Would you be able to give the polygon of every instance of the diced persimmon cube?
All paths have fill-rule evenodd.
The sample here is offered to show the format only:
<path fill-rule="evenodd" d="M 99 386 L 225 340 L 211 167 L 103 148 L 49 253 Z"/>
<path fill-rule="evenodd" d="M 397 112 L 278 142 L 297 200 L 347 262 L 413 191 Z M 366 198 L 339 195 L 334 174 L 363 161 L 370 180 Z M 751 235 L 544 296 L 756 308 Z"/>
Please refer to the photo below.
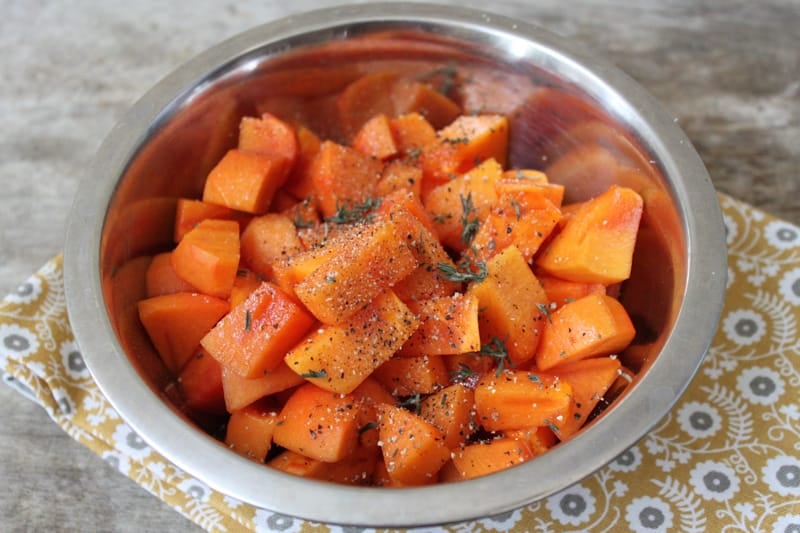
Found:
<path fill-rule="evenodd" d="M 239 225 L 236 221 L 208 219 L 199 223 L 196 227 L 186 234 L 171 254 L 172 265 L 177 275 L 202 293 L 221 298 L 227 298 L 230 294 L 239 265 L 240 250 Z"/>
<path fill-rule="evenodd" d="M 418 222 L 422 224 L 428 232 L 434 234 L 435 232 L 433 221 L 420 200 L 418 195 L 414 193 L 412 189 L 406 188 L 399 188 L 393 191 L 388 191 L 381 199 L 380 204 L 375 210 L 376 215 L 392 216 L 397 213 L 403 211 L 408 211 L 415 217 Z M 398 162 L 388 163 L 387 168 L 403 165 L 402 163 L 395 165 Z"/>
<path fill-rule="evenodd" d="M 457 383 L 442 389 L 423 400 L 420 407 L 420 416 L 427 421 L 435 426 L 442 432 L 446 446 L 452 450 L 464 444 L 468 438 L 477 428 L 473 427 L 471 413 L 474 408 L 474 391 L 461 383 Z"/>
<path fill-rule="evenodd" d="M 222 375 L 222 383 L 226 409 L 231 413 L 267 396 L 290 389 L 305 382 L 302 378 L 288 368 L 285 363 L 281 361 L 276 368 L 262 376 L 253 378 L 246 378 L 227 368 L 223 368 Z"/>
<path fill-rule="evenodd" d="M 381 293 L 403 279 L 416 268 L 418 263 L 412 249 L 418 238 L 420 224 L 411 213 L 404 211 L 387 216 L 376 217 L 373 223 L 354 225 L 347 234 L 326 244 L 327 252 L 324 261 L 312 272 L 306 276 L 294 286 L 295 294 L 314 316 L 328 325 L 344 321 Z"/>
<path fill-rule="evenodd" d="M 182 292 L 197 292 L 197 290 L 189 283 L 177 275 L 172 264 L 171 252 L 165 252 L 154 256 L 148 267 L 145 278 L 147 297 L 153 297 L 161 295 Z"/>
<path fill-rule="evenodd" d="M 282 259 L 272 265 L 272 273 L 276 284 L 288 293 L 293 294 L 295 285 L 304 279 L 334 257 L 340 250 L 342 244 L 338 243 L 344 233 L 338 226 L 331 227 L 328 223 L 298 230 L 297 235 L 304 247 L 304 251 Z"/>
<path fill-rule="evenodd" d="M 470 283 L 467 293 L 477 297 L 481 311 L 479 317 L 482 340 L 485 344 L 497 338 L 506 347 L 511 364 L 518 365 L 532 359 L 539 344 L 541 332 L 544 327 L 542 310 L 547 308 L 547 297 L 517 246 L 510 245 L 486 263 L 487 276 L 483 281 Z"/>
<path fill-rule="evenodd" d="M 497 201 L 495 182 L 502 176 L 502 166 L 494 159 L 488 159 L 465 174 L 440 185 L 423 198 L 425 207 L 431 214 L 437 235 L 444 245 L 454 250 L 460 251 L 468 248 L 478 229 L 481 220 L 485 218 L 491 208 Z"/>
<path fill-rule="evenodd" d="M 175 293 L 139 300 L 138 305 L 139 317 L 152 342 L 168 369 L 177 375 L 192 355 L 196 354 L 201 340 L 230 309 L 227 301 L 206 295 L 194 293 Z"/>
<path fill-rule="evenodd" d="M 238 150 L 272 154 L 276 154 L 284 158 L 288 167 L 292 167 L 297 157 L 298 149 L 298 143 L 294 128 L 285 122 L 270 113 L 264 113 L 260 118 L 252 117 L 243 117 L 240 122 L 239 129 Z"/>
<path fill-rule="evenodd" d="M 456 270 L 455 264 L 434 234 L 426 228 L 420 228 L 418 239 L 412 249 L 418 261 L 418 266 L 406 277 L 398 282 L 393 289 L 404 302 L 418 301 L 438 297 L 451 296 L 461 288 L 461 283 L 447 280 L 442 274 L 440 268 Z"/>
<path fill-rule="evenodd" d="M 198 200 L 183 198 L 178 198 L 176 206 L 174 237 L 174 243 L 180 242 L 183 236 L 204 220 L 209 219 L 234 220 L 240 223 L 240 227 L 244 227 L 251 217 L 250 214 L 241 212 L 224 206 L 205 202 Z"/>
<path fill-rule="evenodd" d="M 453 295 L 459 289 L 459 284 L 447 280 L 441 277 L 440 273 L 437 268 L 438 263 L 420 265 L 415 269 L 405 278 L 399 282 L 394 286 L 394 290 L 403 302 L 409 302 Z M 455 267 L 449 257 L 442 261 L 454 270 Z"/>
<path fill-rule="evenodd" d="M 393 135 L 394 140 L 399 152 L 416 161 L 421 153 L 422 148 L 435 140 L 436 136 L 436 130 L 421 114 L 413 112 L 411 113 L 403 114 L 390 120 L 390 125 Z"/>
<path fill-rule="evenodd" d="M 309 170 L 314 159 L 320 148 L 322 142 L 318 136 L 306 126 L 299 125 L 296 130 L 296 135 L 298 146 L 297 156 L 293 167 L 285 183 L 283 188 L 298 200 L 304 200 L 311 197 L 313 190 L 313 184 L 311 174 Z"/>
<path fill-rule="evenodd" d="M 569 384 L 549 374 L 536 373 L 519 370 L 506 370 L 498 374 L 492 373 L 484 377 L 475 388 L 475 399 L 476 421 L 488 431 L 501 431 L 540 426 L 553 426 L 557 420 L 561 420 L 569 414 L 572 390 Z"/>
<path fill-rule="evenodd" d="M 371 448 L 378 452 L 378 440 L 377 423 L 379 416 L 378 412 L 381 404 L 395 405 L 396 399 L 379 383 L 374 378 L 368 377 L 350 394 L 360 402 L 359 427 L 359 443 L 360 447 Z"/>
<path fill-rule="evenodd" d="M 358 442 L 358 417 L 359 411 L 357 403 L 351 396 L 323 390 L 310 382 L 295 390 L 282 409 L 272 439 L 278 445 L 313 459 L 329 463 L 340 461 L 353 452 Z"/>
<path fill-rule="evenodd" d="M 278 419 L 278 412 L 264 404 L 256 403 L 232 412 L 227 424 L 225 443 L 231 450 L 258 463 L 263 463 L 272 445 L 272 439 Z"/>
<path fill-rule="evenodd" d="M 363 124 L 356 134 L 352 142 L 352 147 L 365 155 L 381 160 L 394 156 L 398 151 L 394 141 L 390 125 L 389 118 L 384 114 L 378 114 Z"/>
<path fill-rule="evenodd" d="M 304 336 L 314 323 L 314 318 L 290 297 L 270 282 L 264 282 L 246 300 L 232 309 L 230 313 L 202 338 L 201 343 L 206 350 L 223 365 L 244 377 L 254 378 L 263 376 L 266 371 L 274 370 L 280 363 L 287 351 Z"/>
<path fill-rule="evenodd" d="M 523 463 L 532 458 L 533 454 L 527 442 L 510 438 L 499 438 L 486 442 L 479 442 L 470 444 L 454 452 L 452 462 L 459 474 L 459 479 L 470 479 L 494 473 Z"/>
<path fill-rule="evenodd" d="M 542 338 L 536 353 L 536 365 L 541 370 L 546 370 L 569 361 L 573 361 L 590 357 L 615 354 L 627 347 L 635 336 L 635 329 L 625 309 L 619 301 L 604 294 L 590 294 L 590 295 L 564 305 L 549 315 L 542 332 Z"/>
<path fill-rule="evenodd" d="M 269 154 L 231 149 L 210 172 L 206 180 L 203 195 L 203 201 L 224 206 L 251 214 L 263 214 L 269 209 L 274 193 L 285 183 L 289 169 L 289 163 L 283 156 L 276 154 Z"/>
<path fill-rule="evenodd" d="M 437 132 L 437 138 L 423 149 L 420 159 L 423 170 L 422 196 L 425 201 L 429 192 L 438 186 L 449 181 L 454 176 L 468 171 L 486 159 L 495 159 L 502 167 L 507 162 L 509 127 L 506 117 L 501 115 L 476 115 L 474 116 L 460 116 L 451 124 Z"/>
<path fill-rule="evenodd" d="M 478 311 L 479 305 L 477 297 L 456 293 L 455 295 L 413 302 L 409 302 L 409 308 L 421 318 L 420 326 L 402 348 L 401 355 L 407 357 L 453 354 L 479 351 L 481 342 L 479 330 Z"/>
<path fill-rule="evenodd" d="M 274 279 L 273 272 L 273 265 L 284 259 L 295 255 L 303 250 L 303 246 L 297 234 L 296 226 L 287 216 L 275 213 L 269 213 L 252 219 L 242 233 L 241 238 L 241 261 L 255 272 L 270 280 Z"/>
<path fill-rule="evenodd" d="M 276 191 L 269 209 L 269 213 L 272 214 L 279 213 L 295 205 L 297 201 L 295 198 L 282 187 Z"/>
<path fill-rule="evenodd" d="M 571 408 L 569 415 L 562 419 L 553 422 L 557 430 L 556 435 L 562 441 L 567 439 L 577 432 L 587 421 L 588 417 L 620 374 L 621 364 L 617 357 L 598 357 L 559 364 L 548 371 L 566 382 L 572 387 Z"/>
<path fill-rule="evenodd" d="M 199 346 L 196 355 L 190 358 L 183 368 L 177 380 L 179 388 L 187 405 L 194 410 L 216 415 L 226 414 L 222 383 L 222 369 L 218 362 Z"/>
<path fill-rule="evenodd" d="M 312 332 L 286 354 L 285 361 L 288 367 L 298 374 L 322 388 L 339 393 L 348 393 L 354 390 L 377 368 L 391 357 L 413 333 L 418 324 L 418 319 L 397 297 L 392 291 L 387 291 L 345 321 L 335 325 L 323 326 Z"/>
<path fill-rule="evenodd" d="M 505 192 L 482 221 L 473 241 L 473 247 L 479 259 L 486 261 L 513 243 L 518 248 L 527 262 L 530 262 L 544 241 L 548 238 L 560 219 L 561 215 L 559 209 L 537 191 L 522 190 L 524 191 Z"/>
<path fill-rule="evenodd" d="M 374 471 L 379 461 L 378 455 L 369 450 L 358 447 L 348 456 L 337 462 L 325 462 L 307 457 L 290 450 L 284 451 L 269 462 L 269 466 L 290 474 L 307 478 L 353 485 L 371 485 Z"/>
<path fill-rule="evenodd" d="M 393 357 L 384 363 L 374 371 L 373 377 L 395 396 L 412 396 L 418 394 L 430 394 L 450 384 L 446 366 L 442 358 L 438 356 L 422 356 L 420 357 Z"/>
<path fill-rule="evenodd" d="M 402 487 L 403 484 L 390 478 L 386 464 L 382 459 L 376 465 L 372 482 L 374 487 Z"/>
<path fill-rule="evenodd" d="M 230 296 L 228 300 L 232 308 L 247 299 L 261 284 L 264 280 L 262 276 L 247 269 L 239 268 L 237 272 L 231 292 Z"/>
<path fill-rule="evenodd" d="M 435 482 L 437 473 L 450 458 L 450 452 L 441 433 L 436 427 L 415 414 L 401 408 L 382 404 L 380 412 L 379 433 L 382 452 L 388 475 L 392 480 L 404 485 L 423 485 Z"/>
<path fill-rule="evenodd" d="M 387 163 L 384 167 L 379 181 L 376 186 L 376 194 L 382 198 L 379 208 L 383 208 L 387 196 L 393 193 L 402 192 L 408 192 L 418 199 L 420 197 L 422 177 L 422 172 L 419 167 L 409 164 L 401 160 L 395 160 Z"/>
<path fill-rule="evenodd" d="M 361 446 L 357 446 L 353 453 L 346 457 L 342 460 L 334 463 L 324 463 L 324 466 L 315 478 L 325 481 L 357 486 L 370 486 L 377 465 L 380 461 L 380 454 L 373 448 L 366 448 Z"/>
<path fill-rule="evenodd" d="M 382 163 L 350 147 L 324 140 L 311 164 L 309 170 L 313 185 L 313 193 L 323 217 L 332 217 L 341 209 L 351 209 L 374 197 L 374 191 L 382 169 Z"/>
<path fill-rule="evenodd" d="M 626 280 L 630 275 L 634 250 L 643 208 L 642 197 L 631 189 L 613 186 L 604 193 L 582 204 L 552 241 L 542 250 L 535 263 L 545 271 L 560 278 L 578 282 L 612 284 Z"/>

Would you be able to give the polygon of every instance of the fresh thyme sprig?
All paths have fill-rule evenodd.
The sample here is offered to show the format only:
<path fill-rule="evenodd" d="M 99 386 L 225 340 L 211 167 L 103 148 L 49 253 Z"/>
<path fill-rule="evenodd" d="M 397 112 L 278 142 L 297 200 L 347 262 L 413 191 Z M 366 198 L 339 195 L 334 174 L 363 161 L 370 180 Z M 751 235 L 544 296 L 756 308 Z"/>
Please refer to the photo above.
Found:
<path fill-rule="evenodd" d="M 413 408 L 414 413 L 418 415 L 421 413 L 421 403 L 422 399 L 421 394 L 417 392 L 405 399 L 396 404 L 400 407 L 406 407 Z"/>
<path fill-rule="evenodd" d="M 466 256 L 459 264 L 460 269 L 455 267 L 450 264 L 443 262 L 437 263 L 438 276 L 442 279 L 453 282 L 482 282 L 489 275 L 484 261 L 479 261 L 473 262 Z"/>
<path fill-rule="evenodd" d="M 462 207 L 462 213 L 461 222 L 463 227 L 461 239 L 462 243 L 468 246 L 472 241 L 477 233 L 479 224 L 479 220 L 476 214 L 476 210 L 473 203 L 472 194 L 470 191 L 465 198 L 464 194 L 460 196 Z"/>
<path fill-rule="evenodd" d="M 471 377 L 476 375 L 475 371 L 465 363 L 459 363 L 459 369 L 450 372 L 451 381 L 458 382 L 468 381 Z"/>
<path fill-rule="evenodd" d="M 499 377 L 504 370 L 506 365 L 513 366 L 513 364 L 509 358 L 509 354 L 505 342 L 501 339 L 495 336 L 491 340 L 490 342 L 481 346 L 480 351 L 480 355 L 491 357 L 497 361 L 497 369 L 494 377 Z"/>
<path fill-rule="evenodd" d="M 367 197 L 363 203 L 350 206 L 338 204 L 336 212 L 332 216 L 324 218 L 325 222 L 329 222 L 337 224 L 350 224 L 361 221 L 369 221 L 372 211 L 380 205 L 382 199 L 378 198 Z"/>
<path fill-rule="evenodd" d="M 295 217 L 292 221 L 296 229 L 301 229 L 313 227 L 314 222 L 309 220 L 305 220 L 300 212 L 298 211 Z"/>

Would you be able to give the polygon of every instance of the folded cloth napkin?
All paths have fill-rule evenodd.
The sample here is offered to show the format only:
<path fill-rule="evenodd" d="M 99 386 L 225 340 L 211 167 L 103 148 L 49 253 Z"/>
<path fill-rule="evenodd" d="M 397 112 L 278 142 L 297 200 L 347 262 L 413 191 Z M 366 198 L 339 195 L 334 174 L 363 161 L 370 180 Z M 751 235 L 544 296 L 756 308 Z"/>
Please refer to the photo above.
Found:
<path fill-rule="evenodd" d="M 608 531 L 762 531 L 787 532 L 800 530 L 800 228 L 721 194 L 729 254 L 727 297 L 718 332 L 702 366 L 684 396 L 655 429 L 596 474 L 548 498 L 502 515 L 444 527 L 439 531 L 564 531 L 569 529 Z M 307 522 L 254 507 L 218 493 L 169 463 L 131 430 L 101 394 L 83 362 L 67 318 L 62 281 L 61 257 L 56 257 L 0 304 L 0 365 L 6 381 L 43 406 L 55 422 L 76 439 L 172 507 L 209 531 L 335 531 L 341 528 Z"/>

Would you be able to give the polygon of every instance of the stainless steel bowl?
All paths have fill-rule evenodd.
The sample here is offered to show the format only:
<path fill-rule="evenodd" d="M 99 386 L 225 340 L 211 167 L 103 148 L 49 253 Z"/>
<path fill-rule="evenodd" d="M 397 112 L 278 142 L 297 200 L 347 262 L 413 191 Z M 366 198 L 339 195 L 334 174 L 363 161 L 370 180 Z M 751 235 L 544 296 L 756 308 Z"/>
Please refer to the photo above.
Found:
<path fill-rule="evenodd" d="M 382 4 L 339 7 L 291 17 L 260 26 L 213 47 L 173 72 L 139 100 L 108 135 L 78 193 L 69 224 L 65 252 L 65 280 L 70 319 L 85 358 L 98 385 L 124 419 L 161 454 L 217 490 L 260 507 L 316 521 L 375 526 L 408 526 L 450 522 L 501 513 L 555 493 L 596 471 L 646 434 L 668 411 L 689 384 L 713 337 L 723 302 L 726 267 L 724 229 L 714 190 L 696 152 L 668 114 L 632 80 L 609 64 L 580 50 L 572 43 L 527 23 L 466 9 L 417 4 Z M 646 200 L 633 275 L 622 294 L 640 332 L 633 347 L 620 356 L 637 374 L 612 405 L 577 436 L 541 457 L 507 471 L 470 481 L 412 489 L 359 488 L 312 481 L 287 475 L 241 458 L 189 421 L 171 399 L 171 379 L 148 346 L 130 309 L 142 276 L 129 267 L 132 258 L 170 247 L 174 204 L 177 196 L 199 196 L 206 171 L 232 142 L 238 117 L 254 111 L 256 102 L 295 94 L 322 95 L 335 89 L 344 73 L 389 68 L 410 69 L 451 62 L 492 82 L 465 95 L 487 109 L 513 113 L 511 163 L 540 168 L 587 137 L 626 158 L 639 171 L 636 185 Z M 574 200 L 592 194 L 593 181 L 570 184 Z M 569 96 L 556 104 L 536 96 L 543 86 Z"/>

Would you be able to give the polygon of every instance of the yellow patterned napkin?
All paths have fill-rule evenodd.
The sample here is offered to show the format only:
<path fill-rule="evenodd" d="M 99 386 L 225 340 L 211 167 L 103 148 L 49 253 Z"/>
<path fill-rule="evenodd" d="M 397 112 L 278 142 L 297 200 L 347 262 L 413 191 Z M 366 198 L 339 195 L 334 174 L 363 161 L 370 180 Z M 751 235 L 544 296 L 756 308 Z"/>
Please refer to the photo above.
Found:
<path fill-rule="evenodd" d="M 705 362 L 681 401 L 653 431 L 596 474 L 551 497 L 515 511 L 477 521 L 447 526 L 440 531 L 555 531 L 578 530 L 615 531 L 763 531 L 787 533 L 800 531 L 800 228 L 720 194 L 727 232 L 729 255 L 728 294 L 719 329 Z M 342 531 L 337 527 L 313 524 L 253 507 L 217 493 L 168 462 L 139 438 L 109 405 L 91 378 L 72 335 L 66 313 L 62 281 L 61 258 L 57 256 L 0 304 L 0 367 L 6 381 L 42 405 L 63 430 L 190 519 L 209 531 Z"/>

